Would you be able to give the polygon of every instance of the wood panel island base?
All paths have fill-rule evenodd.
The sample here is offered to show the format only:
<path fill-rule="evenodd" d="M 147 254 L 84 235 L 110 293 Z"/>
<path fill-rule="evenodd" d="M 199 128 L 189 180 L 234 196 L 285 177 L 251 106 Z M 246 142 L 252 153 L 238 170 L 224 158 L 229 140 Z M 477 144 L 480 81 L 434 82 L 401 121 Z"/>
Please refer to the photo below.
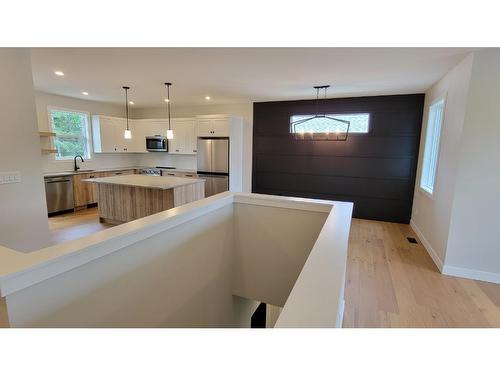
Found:
<path fill-rule="evenodd" d="M 194 201 L 205 198 L 205 183 L 204 179 L 135 175 L 126 175 L 83 180 L 88 183 L 97 184 L 99 221 L 111 224 L 119 224 L 134 220 Z"/>

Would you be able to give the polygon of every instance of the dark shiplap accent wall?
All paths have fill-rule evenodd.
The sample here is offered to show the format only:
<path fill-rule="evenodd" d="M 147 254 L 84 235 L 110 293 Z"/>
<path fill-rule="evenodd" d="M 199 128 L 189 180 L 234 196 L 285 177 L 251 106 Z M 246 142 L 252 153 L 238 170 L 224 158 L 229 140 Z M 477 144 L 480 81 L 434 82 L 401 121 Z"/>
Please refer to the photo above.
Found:
<path fill-rule="evenodd" d="M 322 112 L 335 113 L 370 113 L 370 128 L 368 134 L 349 134 L 348 140 L 344 142 L 294 140 L 289 131 L 290 116 L 294 114 L 315 114 L 315 101 L 309 100 L 254 103 L 253 152 L 253 172 L 252 191 L 258 193 L 347 201 L 354 202 L 354 217 L 406 223 L 410 221 L 418 154 L 424 99 L 424 94 L 328 99 L 321 101 Z"/>

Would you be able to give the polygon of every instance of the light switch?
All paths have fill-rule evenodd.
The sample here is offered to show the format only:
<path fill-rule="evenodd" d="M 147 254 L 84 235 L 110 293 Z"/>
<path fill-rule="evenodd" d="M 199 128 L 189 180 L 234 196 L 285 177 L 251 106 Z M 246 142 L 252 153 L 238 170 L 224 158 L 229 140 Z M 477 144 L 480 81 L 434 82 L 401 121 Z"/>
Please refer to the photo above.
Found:
<path fill-rule="evenodd" d="M 7 184 L 20 183 L 21 181 L 21 175 L 19 171 L 16 171 L 12 172 L 0 172 L 0 184 Z"/>

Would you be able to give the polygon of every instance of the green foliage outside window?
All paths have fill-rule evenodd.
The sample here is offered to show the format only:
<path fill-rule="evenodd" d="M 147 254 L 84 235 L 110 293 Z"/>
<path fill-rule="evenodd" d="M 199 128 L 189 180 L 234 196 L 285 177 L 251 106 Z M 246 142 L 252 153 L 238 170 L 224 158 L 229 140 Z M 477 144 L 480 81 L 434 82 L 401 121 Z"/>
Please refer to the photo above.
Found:
<path fill-rule="evenodd" d="M 77 155 L 81 155 L 85 158 L 89 158 L 88 136 L 87 125 L 87 116 L 85 113 L 56 110 L 51 110 L 50 114 L 53 130 L 56 134 L 54 141 L 55 148 L 57 149 L 56 159 L 61 160 L 70 159 Z"/>

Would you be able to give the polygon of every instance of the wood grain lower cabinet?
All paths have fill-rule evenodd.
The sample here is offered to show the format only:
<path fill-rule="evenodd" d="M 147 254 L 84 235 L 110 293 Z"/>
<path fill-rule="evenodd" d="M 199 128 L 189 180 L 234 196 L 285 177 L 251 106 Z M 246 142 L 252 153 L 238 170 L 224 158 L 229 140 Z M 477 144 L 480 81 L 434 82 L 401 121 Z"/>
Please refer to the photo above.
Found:
<path fill-rule="evenodd" d="M 163 176 L 172 176 L 176 177 L 193 178 L 198 178 L 198 176 L 196 173 L 178 172 L 166 172 L 164 171 L 162 175 Z"/>
<path fill-rule="evenodd" d="M 112 171 L 104 172 L 98 172 L 101 173 L 105 173 L 105 174 L 98 177 L 106 177 L 118 175 L 124 175 L 135 174 L 135 169 L 129 169 L 125 170 Z"/>
<path fill-rule="evenodd" d="M 98 193 L 97 186 L 94 184 L 83 182 L 82 180 L 94 178 L 106 177 L 118 175 L 124 175 L 137 173 L 135 169 L 126 169 L 128 170 L 108 171 L 96 172 L 88 173 L 84 173 L 73 175 L 73 183 L 74 205 L 76 209 L 85 207 L 90 204 L 96 204 L 98 200 Z"/>
<path fill-rule="evenodd" d="M 74 204 L 75 208 L 79 208 L 95 202 L 97 201 L 94 187 L 90 184 L 86 183 L 81 180 L 83 180 L 95 177 L 94 174 L 86 174 L 79 174 L 73 175 L 73 186 Z"/>

